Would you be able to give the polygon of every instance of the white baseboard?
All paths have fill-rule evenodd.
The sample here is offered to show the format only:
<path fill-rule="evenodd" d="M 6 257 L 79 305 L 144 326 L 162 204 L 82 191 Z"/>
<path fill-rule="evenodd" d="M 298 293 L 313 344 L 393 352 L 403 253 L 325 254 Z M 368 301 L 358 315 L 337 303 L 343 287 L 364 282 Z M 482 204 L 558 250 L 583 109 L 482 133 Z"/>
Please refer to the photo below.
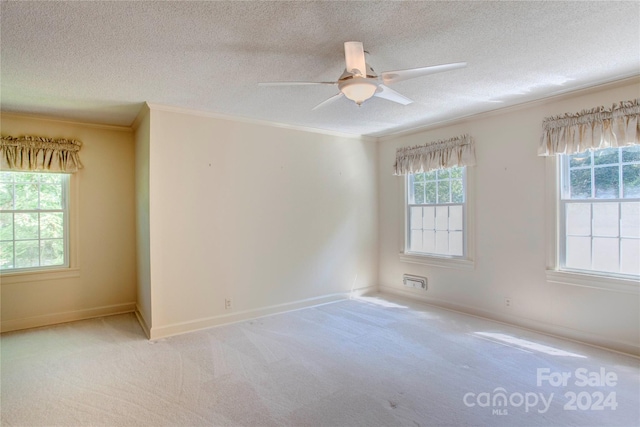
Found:
<path fill-rule="evenodd" d="M 404 297 L 437 307 L 457 312 L 530 330 L 536 332 L 609 350 L 640 358 L 640 344 L 613 339 L 600 335 L 534 320 L 514 315 L 499 313 L 460 304 L 456 304 L 441 300 L 430 298 L 413 291 L 387 286 L 379 286 L 380 293 L 385 293 Z"/>
<path fill-rule="evenodd" d="M 0 331 L 1 333 L 19 330 L 39 327 L 81 320 L 111 315 L 134 312 L 136 307 L 135 302 L 126 303 L 73 311 L 43 315 L 11 320 L 7 320 L 0 322 Z"/>
<path fill-rule="evenodd" d="M 295 301 L 261 308 L 242 311 L 199 319 L 157 327 L 150 327 L 148 337 L 153 340 L 209 328 L 217 326 L 239 322 L 270 315 L 277 314 L 339 301 L 360 296 L 378 291 L 377 285 L 353 290 L 349 292 L 338 293 Z"/>

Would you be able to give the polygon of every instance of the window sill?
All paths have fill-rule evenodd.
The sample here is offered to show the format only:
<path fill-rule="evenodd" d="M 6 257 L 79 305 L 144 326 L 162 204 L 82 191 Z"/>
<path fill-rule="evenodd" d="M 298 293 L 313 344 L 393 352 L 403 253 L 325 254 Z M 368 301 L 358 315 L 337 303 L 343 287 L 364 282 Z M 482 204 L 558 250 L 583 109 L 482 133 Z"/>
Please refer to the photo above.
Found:
<path fill-rule="evenodd" d="M 475 264 L 473 260 L 458 258 L 451 258 L 437 257 L 412 253 L 400 253 L 399 256 L 401 262 L 425 265 L 445 268 L 474 270 Z"/>
<path fill-rule="evenodd" d="M 63 269 L 56 269 L 36 271 L 13 272 L 9 273 L 0 273 L 0 279 L 1 285 L 8 285 L 17 283 L 32 282 L 61 279 L 74 278 L 80 277 L 80 268 L 65 268 Z"/>
<path fill-rule="evenodd" d="M 631 279 L 627 279 L 593 274 L 586 274 L 555 270 L 546 270 L 546 279 L 548 282 L 565 284 L 575 286 L 585 287 L 603 290 L 640 295 L 640 281 Z"/>

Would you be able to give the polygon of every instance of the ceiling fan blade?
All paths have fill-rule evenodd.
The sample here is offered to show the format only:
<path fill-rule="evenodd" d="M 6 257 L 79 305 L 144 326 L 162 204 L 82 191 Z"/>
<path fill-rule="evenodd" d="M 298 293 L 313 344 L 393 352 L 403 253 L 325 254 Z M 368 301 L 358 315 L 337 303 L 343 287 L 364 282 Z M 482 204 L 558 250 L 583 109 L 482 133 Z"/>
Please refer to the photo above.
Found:
<path fill-rule="evenodd" d="M 258 85 L 261 86 L 288 86 L 309 85 L 335 85 L 338 83 L 336 82 L 304 82 L 293 81 L 289 82 L 259 82 Z"/>
<path fill-rule="evenodd" d="M 458 63 L 453 63 L 417 68 L 402 70 L 382 72 L 381 76 L 385 84 L 395 83 L 399 81 L 405 80 L 441 72 L 453 70 L 466 67 L 467 63 L 465 62 L 460 62 Z"/>
<path fill-rule="evenodd" d="M 344 45 L 345 50 L 345 54 L 346 70 L 355 74 L 366 76 L 366 63 L 363 46 L 362 42 L 345 42 Z M 357 69 L 357 72 L 352 71 Z"/>
<path fill-rule="evenodd" d="M 397 92 L 382 84 L 380 84 L 374 96 L 398 103 L 404 105 L 410 104 L 414 101 Z"/>
<path fill-rule="evenodd" d="M 344 93 L 340 92 L 339 93 L 331 97 L 326 100 L 315 106 L 312 110 L 315 110 L 323 106 L 333 102 L 343 96 L 343 94 Z"/>

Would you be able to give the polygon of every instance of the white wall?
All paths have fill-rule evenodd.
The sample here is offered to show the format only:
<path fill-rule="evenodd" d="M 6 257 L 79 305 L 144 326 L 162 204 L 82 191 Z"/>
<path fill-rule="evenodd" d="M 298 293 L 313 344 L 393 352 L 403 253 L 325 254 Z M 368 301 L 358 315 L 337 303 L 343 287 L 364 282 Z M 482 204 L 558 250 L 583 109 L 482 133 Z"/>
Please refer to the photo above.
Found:
<path fill-rule="evenodd" d="M 202 116 L 171 111 L 151 106 L 150 171 L 150 262 L 152 321 L 151 334 L 154 338 L 204 327 L 238 318 L 265 313 L 270 307 L 274 310 L 292 308 L 297 303 L 377 285 L 377 243 L 376 142 Z M 232 299 L 232 310 L 225 310 L 224 298 Z"/>
<path fill-rule="evenodd" d="M 547 282 L 545 277 L 546 247 L 545 220 L 545 159 L 537 156 L 542 121 L 546 117 L 603 105 L 609 107 L 615 102 L 631 99 L 639 96 L 639 86 L 635 83 L 522 107 L 510 109 L 409 135 L 381 140 L 379 144 L 379 185 L 380 215 L 379 278 L 382 291 L 401 293 L 444 306 L 633 353 L 640 353 L 640 302 L 638 294 L 621 293 Z M 421 144 L 454 136 L 469 133 L 476 141 L 477 165 L 474 169 L 475 211 L 475 270 L 448 269 L 400 262 L 398 255 L 403 245 L 403 178 L 392 176 L 396 148 Z M 402 273 L 428 276 L 429 288 L 427 292 L 405 291 L 402 285 Z M 513 307 L 504 306 L 504 296 L 512 298 Z"/>
<path fill-rule="evenodd" d="M 0 274 L 2 307 L 1 313 L 2 331 L 21 329 L 110 314 L 134 311 L 136 298 L 136 282 L 134 164 L 134 146 L 132 129 L 121 127 L 92 125 L 2 113 L 1 122 L 3 135 L 19 136 L 28 135 L 79 140 L 84 144 L 79 155 L 85 167 L 71 177 L 70 238 L 71 268 L 37 273 Z"/>

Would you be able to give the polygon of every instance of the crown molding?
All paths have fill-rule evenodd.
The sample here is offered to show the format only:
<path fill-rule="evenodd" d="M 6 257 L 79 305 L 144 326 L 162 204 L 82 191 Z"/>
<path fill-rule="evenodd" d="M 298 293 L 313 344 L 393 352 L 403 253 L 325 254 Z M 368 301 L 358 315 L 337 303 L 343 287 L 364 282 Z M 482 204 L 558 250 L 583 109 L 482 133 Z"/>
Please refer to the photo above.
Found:
<path fill-rule="evenodd" d="M 5 118 L 27 119 L 57 123 L 103 130 L 107 130 L 125 132 L 132 132 L 132 127 L 130 126 L 113 125 L 92 123 L 62 118 L 54 116 L 49 116 L 25 113 L 20 113 L 8 111 L 0 111 L 0 119 Z"/>
<path fill-rule="evenodd" d="M 377 142 L 378 138 L 373 136 L 337 132 L 308 127 L 291 125 L 263 120 L 249 118 L 199 110 L 153 103 L 147 103 L 148 108 L 152 111 L 156 110 L 209 118 L 224 120 L 242 123 L 272 127 L 292 130 L 331 136 L 358 140 L 362 141 Z"/>
<path fill-rule="evenodd" d="M 633 84 L 640 84 L 640 74 L 631 74 L 633 75 L 622 76 L 614 81 L 609 80 L 593 84 L 593 83 L 579 87 L 557 91 L 549 96 L 525 102 L 494 109 L 489 111 L 481 112 L 428 124 L 413 127 L 395 132 L 387 133 L 382 132 L 368 135 L 374 137 L 380 142 L 391 140 L 401 137 L 413 135 L 426 131 L 455 125 L 517 111 L 589 94 Z M 637 94 L 631 97 L 637 97 Z M 640 85 L 638 92 L 640 93 Z"/>

